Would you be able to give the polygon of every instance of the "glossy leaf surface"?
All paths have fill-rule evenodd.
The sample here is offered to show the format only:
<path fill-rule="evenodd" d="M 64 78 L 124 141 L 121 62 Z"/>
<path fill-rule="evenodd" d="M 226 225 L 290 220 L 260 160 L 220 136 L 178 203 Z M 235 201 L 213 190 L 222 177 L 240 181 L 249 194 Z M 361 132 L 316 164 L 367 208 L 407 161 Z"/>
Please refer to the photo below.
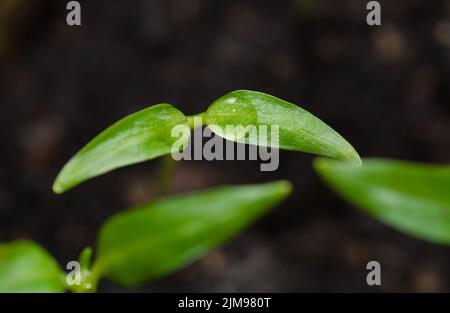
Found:
<path fill-rule="evenodd" d="M 91 141 L 83 148 L 67 163 L 59 174 L 52 189 L 57 193 L 61 193 L 89 179 L 120 167 L 152 159 L 170 153 L 173 143 L 179 139 L 171 136 L 172 128 L 178 125 L 185 125 L 188 130 L 187 120 L 184 114 L 169 104 L 159 104 L 145 109 L 124 118 L 105 130 Z"/>
<path fill-rule="evenodd" d="M 230 93 L 215 101 L 208 109 L 204 115 L 207 125 L 217 134 L 227 139 L 242 143 L 246 143 L 264 146 L 271 146 L 277 148 L 276 142 L 271 131 L 278 127 L 278 147 L 282 149 L 307 152 L 342 160 L 347 160 L 357 163 L 361 162 L 358 154 L 352 146 L 339 134 L 321 120 L 305 110 L 293 104 L 270 95 L 259 92 L 244 90 L 239 90 Z M 243 127 L 256 127 L 258 132 L 227 131 L 227 125 L 239 125 Z M 260 142 L 265 133 L 267 137 L 266 144 Z M 267 132 L 262 127 L 267 127 Z"/>

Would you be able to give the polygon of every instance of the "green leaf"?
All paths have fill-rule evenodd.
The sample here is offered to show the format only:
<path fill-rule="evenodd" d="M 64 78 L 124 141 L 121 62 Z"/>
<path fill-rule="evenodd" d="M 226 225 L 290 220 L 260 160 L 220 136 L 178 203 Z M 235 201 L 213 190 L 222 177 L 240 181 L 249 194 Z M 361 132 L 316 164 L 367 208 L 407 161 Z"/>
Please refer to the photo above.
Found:
<path fill-rule="evenodd" d="M 63 292 L 65 288 L 64 277 L 58 265 L 52 257 L 42 248 L 38 245 L 30 241 L 19 240 L 10 243 L 0 244 L 0 292 Z"/>
<path fill-rule="evenodd" d="M 319 158 L 315 163 L 315 168 L 329 185 L 339 193 L 343 198 L 384 222 L 409 234 L 438 243 L 450 244 L 450 166 L 427 165 L 415 163 L 380 159 L 364 159 L 364 166 L 358 167 L 347 163 Z"/>
<path fill-rule="evenodd" d="M 227 139 L 242 143 L 248 143 L 263 146 L 271 146 L 277 148 L 270 133 L 274 126 L 279 126 L 279 142 L 278 147 L 282 149 L 307 152 L 342 160 L 347 160 L 357 163 L 361 163 L 359 155 L 351 145 L 335 131 L 321 120 L 303 109 L 293 104 L 264 93 L 244 90 L 239 90 L 230 93 L 215 101 L 208 109 L 205 115 L 206 123 L 212 131 Z M 226 132 L 226 125 L 240 125 L 244 127 L 253 125 L 258 128 L 262 126 L 268 128 L 269 134 L 267 144 L 261 143 L 253 132 Z"/>
<path fill-rule="evenodd" d="M 167 198 L 136 209 L 129 212 L 121 213 L 107 221 L 101 229 L 98 242 L 98 257 L 93 267 L 94 276 L 105 276 L 112 280 L 125 285 L 133 285 L 148 280 L 153 280 L 176 270 L 190 263 L 225 241 L 248 225 L 287 196 L 291 190 L 290 182 L 280 181 L 266 184 L 232 187 L 228 186 Z"/>
<path fill-rule="evenodd" d="M 159 104 L 145 109 L 124 118 L 108 128 L 91 141 L 66 164 L 54 182 L 53 189 L 55 193 L 61 193 L 91 178 L 120 167 L 152 159 L 170 153 L 172 146 L 179 138 L 170 136 L 174 125 L 184 125 L 188 129 L 187 119 L 183 113 L 169 104 Z M 186 138 L 186 142 L 190 139 Z"/>
<path fill-rule="evenodd" d="M 81 270 L 89 270 L 91 266 L 91 263 L 93 251 L 92 248 L 88 247 L 86 247 L 81 253 L 79 257 L 79 261 Z"/>

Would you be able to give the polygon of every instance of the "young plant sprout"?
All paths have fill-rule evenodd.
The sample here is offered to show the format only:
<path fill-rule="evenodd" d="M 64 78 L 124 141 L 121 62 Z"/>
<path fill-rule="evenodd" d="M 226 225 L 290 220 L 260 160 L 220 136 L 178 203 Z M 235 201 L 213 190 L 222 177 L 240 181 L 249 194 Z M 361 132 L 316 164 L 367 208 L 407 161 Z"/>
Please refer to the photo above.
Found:
<path fill-rule="evenodd" d="M 205 113 L 199 114 L 204 125 L 210 127 L 212 131 L 226 139 L 242 143 L 259 144 L 259 140 L 251 132 L 249 137 L 244 129 L 249 126 L 259 126 L 263 125 L 269 127 L 275 125 L 279 127 L 278 143 L 274 148 L 296 151 L 307 152 L 360 164 L 361 160 L 358 154 L 350 144 L 334 130 L 312 114 L 293 104 L 269 95 L 259 92 L 243 90 L 238 90 L 230 93 L 212 103 Z M 172 132 L 176 128 L 183 127 L 189 131 L 195 126 L 194 121 L 195 116 L 186 116 L 170 104 L 159 104 L 150 107 L 128 116 L 114 124 L 96 137 L 75 155 L 64 167 L 56 179 L 52 189 L 57 193 L 62 193 L 91 178 L 121 167 L 153 159 L 177 151 L 181 141 L 181 145 L 186 145 L 190 137 L 184 136 L 178 137 L 178 132 Z M 238 126 L 243 126 L 244 132 L 236 133 L 226 133 L 227 126 Z M 266 142 L 272 144 L 270 133 Z"/>
<path fill-rule="evenodd" d="M 383 221 L 409 234 L 436 242 L 450 244 L 450 169 L 446 167 L 420 165 L 394 161 L 368 159 L 363 165 L 357 152 L 343 137 L 318 118 L 296 105 L 260 92 L 241 90 L 230 93 L 214 101 L 202 114 L 187 116 L 170 104 L 158 104 L 125 117 L 102 132 L 85 146 L 65 165 L 54 182 L 53 189 L 54 193 L 63 193 L 87 180 L 121 167 L 181 152 L 189 141 L 189 134 L 197 126 L 207 126 L 216 134 L 231 141 L 258 146 L 311 153 L 332 159 L 319 158 L 314 163 L 315 168 L 328 184 L 346 199 Z M 74 292 L 95 292 L 102 277 L 126 286 L 132 286 L 157 279 L 173 272 L 201 257 L 245 228 L 282 201 L 290 194 L 292 187 L 288 181 L 278 181 L 265 184 L 221 187 L 158 199 L 129 211 L 117 214 L 106 221 L 99 231 L 93 262 L 93 250 L 86 248 L 81 254 L 74 276 L 67 277 L 50 255 L 36 243 L 21 240 L 0 245 L 0 291 L 62 292 L 68 290 Z M 267 132 L 262 142 L 261 133 L 247 130 L 276 127 L 277 132 Z M 37 263 L 40 269 L 39 276 L 33 272 Z M 242 126 L 228 132 L 230 126 Z"/>

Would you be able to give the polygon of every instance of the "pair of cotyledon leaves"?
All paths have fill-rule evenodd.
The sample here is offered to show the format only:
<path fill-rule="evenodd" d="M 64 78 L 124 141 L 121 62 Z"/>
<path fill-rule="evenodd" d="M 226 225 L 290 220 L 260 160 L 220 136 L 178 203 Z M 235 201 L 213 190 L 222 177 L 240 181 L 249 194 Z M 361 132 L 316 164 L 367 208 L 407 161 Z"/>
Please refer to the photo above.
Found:
<path fill-rule="evenodd" d="M 359 166 L 360 160 L 358 155 L 348 142 L 320 120 L 297 106 L 263 93 L 248 91 L 235 91 L 215 101 L 202 116 L 213 131 L 229 139 L 246 143 L 254 143 L 251 137 L 230 136 L 220 132 L 228 125 L 279 125 L 279 148 L 309 152 L 351 162 L 342 162 L 319 158 L 315 163 L 315 168 L 328 183 L 346 199 L 387 223 L 410 234 L 436 242 L 450 244 L 450 200 L 449 196 L 450 174 L 448 167 L 432 166 L 385 160 L 366 160 L 363 167 Z M 99 234 L 97 256 L 90 275 L 92 285 L 101 277 L 107 277 L 117 282 L 128 285 L 154 279 L 177 269 L 202 255 L 246 226 L 288 195 L 291 188 L 289 182 L 277 182 L 268 184 L 233 187 L 222 187 L 186 195 L 168 198 L 113 217 L 104 224 Z M 79 152 L 63 169 L 54 184 L 54 191 L 63 192 L 88 179 L 119 167 L 154 158 L 171 152 L 171 148 L 176 139 L 171 136 L 171 129 L 178 125 L 190 126 L 189 118 L 170 105 L 162 103 L 129 116 L 104 131 Z M 41 248 L 30 242 L 18 242 L 0 245 L 0 290 L 62 291 L 65 287 L 61 272 L 49 255 Z M 30 275 L 25 258 L 41 265 L 43 275 Z"/>
<path fill-rule="evenodd" d="M 201 115 L 204 124 L 210 127 L 212 131 L 225 138 L 243 143 L 260 144 L 261 142 L 250 132 L 245 136 L 241 136 L 235 132 L 226 132 L 227 126 L 253 126 L 257 127 L 266 126 L 268 130 L 266 145 L 274 146 L 275 141 L 270 139 L 272 126 L 278 126 L 279 130 L 277 148 L 298 151 L 302 151 L 338 159 L 360 163 L 359 155 L 351 145 L 334 130 L 312 114 L 293 104 L 263 93 L 243 90 L 238 90 L 230 93 L 212 103 L 206 112 Z M 81 183 L 86 180 L 120 167 L 148 160 L 171 153 L 179 139 L 188 141 L 189 137 L 178 138 L 172 135 L 172 130 L 178 126 L 183 126 L 189 130 L 190 125 L 189 120 L 183 113 L 171 105 L 166 103 L 153 106 L 128 116 L 111 126 L 91 141 L 66 164 L 58 176 L 52 189 L 57 193 L 61 193 Z"/>

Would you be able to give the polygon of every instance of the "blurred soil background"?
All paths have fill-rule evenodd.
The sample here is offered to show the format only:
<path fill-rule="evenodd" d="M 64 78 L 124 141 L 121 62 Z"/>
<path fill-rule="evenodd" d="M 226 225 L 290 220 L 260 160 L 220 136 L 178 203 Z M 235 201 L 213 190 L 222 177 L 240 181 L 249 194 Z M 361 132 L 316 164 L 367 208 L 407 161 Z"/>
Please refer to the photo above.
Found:
<path fill-rule="evenodd" d="M 263 91 L 300 105 L 324 120 L 351 142 L 362 156 L 395 158 L 427 162 L 446 163 L 450 162 L 450 1 L 407 0 L 382 1 L 382 26 L 369 27 L 366 23 L 366 0 L 316 0 L 265 1 L 227 0 L 180 0 L 82 1 L 82 27 L 69 27 L 66 23 L 66 1 L 0 0 L 0 7 L 0 183 L 0 242 L 24 238 L 33 239 L 47 248 L 63 266 L 76 258 L 84 246 L 95 246 L 96 234 L 102 222 L 111 215 L 151 199 L 158 160 L 124 168 L 90 181 L 60 196 L 51 193 L 51 184 L 59 170 L 76 151 L 103 129 L 127 114 L 160 102 L 172 103 L 187 114 L 200 113 L 215 99 L 234 89 L 249 89 Z M 450 291 L 450 248 L 421 241 L 395 231 L 342 201 L 320 181 L 311 168 L 312 155 L 281 151 L 279 171 L 260 173 L 258 161 L 185 161 L 180 164 L 171 185 L 171 194 L 226 184 L 258 183 L 279 179 L 290 179 L 296 190 L 287 201 L 229 243 L 186 268 L 161 280 L 131 290 L 103 281 L 99 291 L 196 292 L 399 291 Z M 382 264 L 382 287 L 368 287 L 365 282 L 366 263 L 375 259 Z"/>

